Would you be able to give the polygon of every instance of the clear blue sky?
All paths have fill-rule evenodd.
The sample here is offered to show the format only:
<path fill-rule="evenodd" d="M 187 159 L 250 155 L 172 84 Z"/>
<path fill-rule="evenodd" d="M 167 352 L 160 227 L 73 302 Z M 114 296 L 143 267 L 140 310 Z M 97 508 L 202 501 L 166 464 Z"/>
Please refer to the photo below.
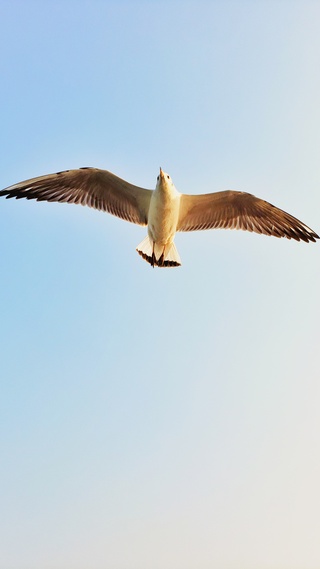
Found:
<path fill-rule="evenodd" d="M 234 231 L 211 231 L 177 235 L 176 241 L 183 263 L 181 269 L 153 270 L 134 252 L 146 230 L 81 206 L 2 200 L 0 204 L 0 319 L 1 388 L 0 399 L 0 569 L 318 569 L 320 565 L 320 385 L 319 316 L 320 245 L 297 243 Z M 290 212 L 320 232 L 320 33 L 320 4 L 315 1 L 91 1 L 0 1 L 0 108 L 1 188 L 30 177 L 81 166 L 103 167 L 140 186 L 154 188 L 159 167 L 170 173 L 177 188 L 184 193 L 201 193 L 231 188 L 251 192 Z"/>

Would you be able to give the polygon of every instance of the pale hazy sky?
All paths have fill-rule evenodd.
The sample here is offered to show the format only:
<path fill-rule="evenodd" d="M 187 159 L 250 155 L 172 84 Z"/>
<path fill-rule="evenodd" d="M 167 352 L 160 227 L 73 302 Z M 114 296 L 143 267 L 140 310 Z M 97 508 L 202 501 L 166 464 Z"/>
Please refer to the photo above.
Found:
<path fill-rule="evenodd" d="M 298 243 L 233 231 L 211 231 L 177 235 L 176 241 L 182 260 L 182 268 L 153 270 L 134 252 L 146 230 L 81 206 L 0 200 L 0 321 L 1 384 L 0 403 L 0 569 L 318 569 L 320 565 L 320 331 L 320 245 Z M 154 188 L 159 167 L 170 173 L 177 188 L 184 193 L 201 193 L 231 188 L 251 192 L 290 212 L 320 233 L 320 207 L 320 3 L 308 1 L 67 1 L 0 1 L 1 188 L 32 176 L 83 166 L 103 167 L 140 186 Z"/>

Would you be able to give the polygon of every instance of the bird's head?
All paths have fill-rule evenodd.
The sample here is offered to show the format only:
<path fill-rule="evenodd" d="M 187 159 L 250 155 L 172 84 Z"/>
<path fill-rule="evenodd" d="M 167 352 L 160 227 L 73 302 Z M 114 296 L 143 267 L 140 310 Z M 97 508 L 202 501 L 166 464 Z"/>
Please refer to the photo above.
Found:
<path fill-rule="evenodd" d="M 167 188 L 171 188 L 173 185 L 173 183 L 170 176 L 162 170 L 161 166 L 160 168 L 160 172 L 158 176 L 157 177 L 157 188 L 165 189 Z"/>

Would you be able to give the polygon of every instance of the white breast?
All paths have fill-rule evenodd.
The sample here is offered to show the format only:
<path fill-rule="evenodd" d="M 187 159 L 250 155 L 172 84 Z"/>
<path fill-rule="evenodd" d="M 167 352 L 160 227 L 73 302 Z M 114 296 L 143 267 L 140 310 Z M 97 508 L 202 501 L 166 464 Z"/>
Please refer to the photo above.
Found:
<path fill-rule="evenodd" d="M 179 215 L 180 203 L 181 194 L 176 190 L 172 183 L 169 187 L 157 187 L 152 196 L 148 216 L 148 233 L 153 242 L 163 246 L 172 242 L 175 234 Z"/>

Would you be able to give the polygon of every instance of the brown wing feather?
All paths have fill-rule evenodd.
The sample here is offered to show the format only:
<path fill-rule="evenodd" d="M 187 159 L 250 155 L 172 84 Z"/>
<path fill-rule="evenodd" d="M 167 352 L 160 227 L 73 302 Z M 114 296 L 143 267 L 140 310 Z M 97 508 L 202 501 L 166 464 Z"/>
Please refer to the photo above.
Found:
<path fill-rule="evenodd" d="M 236 229 L 251 231 L 262 234 L 291 239 L 315 242 L 319 237 L 315 232 L 300 221 L 282 210 L 265 201 L 247 193 L 230 190 L 216 193 L 199 195 L 182 195 L 181 200 L 179 220 L 177 231 L 190 231 L 215 228 Z"/>
<path fill-rule="evenodd" d="M 20 198 L 33 199 L 40 201 L 73 203 L 84 205 L 108 212 L 127 221 L 142 225 L 147 225 L 149 207 L 152 191 L 135 186 L 107 171 L 94 168 L 80 168 L 42 176 L 24 181 L 0 191 L 0 196 L 6 196 L 6 198 Z"/>

